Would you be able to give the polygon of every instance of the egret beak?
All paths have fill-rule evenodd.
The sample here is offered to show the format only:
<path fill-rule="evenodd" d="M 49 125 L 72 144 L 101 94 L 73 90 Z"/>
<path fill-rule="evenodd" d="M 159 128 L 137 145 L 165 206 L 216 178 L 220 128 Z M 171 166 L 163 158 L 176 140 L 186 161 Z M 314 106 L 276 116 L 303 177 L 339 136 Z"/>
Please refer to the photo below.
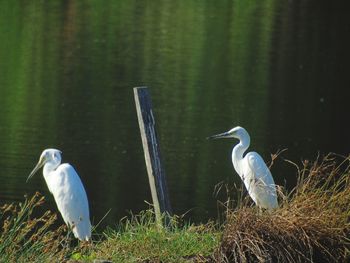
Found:
<path fill-rule="evenodd" d="M 34 168 L 28 177 L 26 181 L 27 183 L 28 181 L 40 168 L 44 165 L 46 160 L 44 159 L 46 158 L 40 158 L 39 161 Z"/>
<path fill-rule="evenodd" d="M 226 138 L 230 138 L 232 137 L 230 133 L 228 132 L 223 132 L 225 133 L 216 134 L 218 135 L 213 135 L 209 137 L 206 138 L 208 139 L 217 139 Z"/>

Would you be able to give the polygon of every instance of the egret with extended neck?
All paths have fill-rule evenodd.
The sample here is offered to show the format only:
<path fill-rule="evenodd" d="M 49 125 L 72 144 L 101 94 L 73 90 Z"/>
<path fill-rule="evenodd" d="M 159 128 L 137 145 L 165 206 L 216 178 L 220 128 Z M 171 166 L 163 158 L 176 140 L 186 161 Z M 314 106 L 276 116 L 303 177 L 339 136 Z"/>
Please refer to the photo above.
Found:
<path fill-rule="evenodd" d="M 245 151 L 247 150 L 250 144 L 250 137 L 248 133 L 244 128 L 237 126 L 229 131 L 209 137 L 209 139 L 230 138 L 235 138 L 239 140 L 239 144 L 235 145 L 232 151 L 232 161 L 234 168 L 242 180 L 250 196 L 258 207 L 270 210 L 278 207 L 276 188 L 272 175 L 261 156 L 255 152 L 250 152 L 243 156 Z"/>

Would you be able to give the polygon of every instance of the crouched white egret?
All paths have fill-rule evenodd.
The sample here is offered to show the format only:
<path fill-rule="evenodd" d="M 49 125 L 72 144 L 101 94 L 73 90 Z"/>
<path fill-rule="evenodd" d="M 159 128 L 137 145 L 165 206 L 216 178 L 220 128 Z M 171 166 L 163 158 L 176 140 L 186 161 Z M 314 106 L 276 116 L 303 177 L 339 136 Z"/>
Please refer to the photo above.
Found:
<path fill-rule="evenodd" d="M 83 185 L 76 171 L 70 164 L 66 163 L 61 164 L 61 151 L 54 149 L 47 149 L 42 152 L 38 163 L 28 177 L 27 182 L 43 165 L 43 175 L 50 192 L 53 194 L 55 201 L 64 221 L 73 232 L 75 237 L 82 241 L 88 241 L 91 237 L 91 225 L 89 215 L 89 208 L 87 196 Z"/>
<path fill-rule="evenodd" d="M 231 138 L 235 138 L 239 140 L 239 143 L 232 149 L 232 161 L 234 168 L 242 180 L 250 196 L 258 207 L 270 210 L 278 207 L 276 188 L 272 175 L 261 156 L 255 152 L 249 152 L 243 157 L 244 152 L 247 150 L 250 144 L 250 137 L 248 133 L 244 128 L 238 126 L 226 132 L 208 137 L 208 139 Z"/>

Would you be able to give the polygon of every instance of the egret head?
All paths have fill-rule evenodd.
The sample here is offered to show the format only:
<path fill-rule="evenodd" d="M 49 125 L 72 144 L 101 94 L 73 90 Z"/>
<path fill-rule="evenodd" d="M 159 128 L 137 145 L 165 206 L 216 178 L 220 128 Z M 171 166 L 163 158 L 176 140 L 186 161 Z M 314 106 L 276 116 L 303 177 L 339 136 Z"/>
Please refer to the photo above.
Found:
<path fill-rule="evenodd" d="M 249 136 L 247 132 L 243 127 L 237 126 L 226 132 L 211 136 L 206 139 L 213 139 L 230 138 L 235 138 L 240 139 L 244 138 L 249 137 Z"/>
<path fill-rule="evenodd" d="M 38 162 L 30 174 L 27 179 L 27 181 L 43 166 L 47 163 L 51 163 L 54 165 L 59 165 L 61 162 L 61 154 L 62 152 L 56 149 L 47 149 L 43 151 L 40 157 Z"/>

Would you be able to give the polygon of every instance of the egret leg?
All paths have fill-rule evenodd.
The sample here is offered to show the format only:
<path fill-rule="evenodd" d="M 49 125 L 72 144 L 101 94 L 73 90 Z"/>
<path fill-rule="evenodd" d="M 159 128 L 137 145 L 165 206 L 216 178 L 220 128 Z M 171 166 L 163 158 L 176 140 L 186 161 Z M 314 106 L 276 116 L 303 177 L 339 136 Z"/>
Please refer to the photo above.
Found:
<path fill-rule="evenodd" d="M 69 249 L 70 245 L 70 238 L 71 232 L 72 232 L 70 227 L 68 225 L 67 228 L 67 233 L 66 235 L 64 244 L 62 244 L 64 248 Z"/>
<path fill-rule="evenodd" d="M 67 242 L 69 239 L 69 237 L 71 232 L 71 228 L 69 226 L 68 228 L 66 238 Z"/>

